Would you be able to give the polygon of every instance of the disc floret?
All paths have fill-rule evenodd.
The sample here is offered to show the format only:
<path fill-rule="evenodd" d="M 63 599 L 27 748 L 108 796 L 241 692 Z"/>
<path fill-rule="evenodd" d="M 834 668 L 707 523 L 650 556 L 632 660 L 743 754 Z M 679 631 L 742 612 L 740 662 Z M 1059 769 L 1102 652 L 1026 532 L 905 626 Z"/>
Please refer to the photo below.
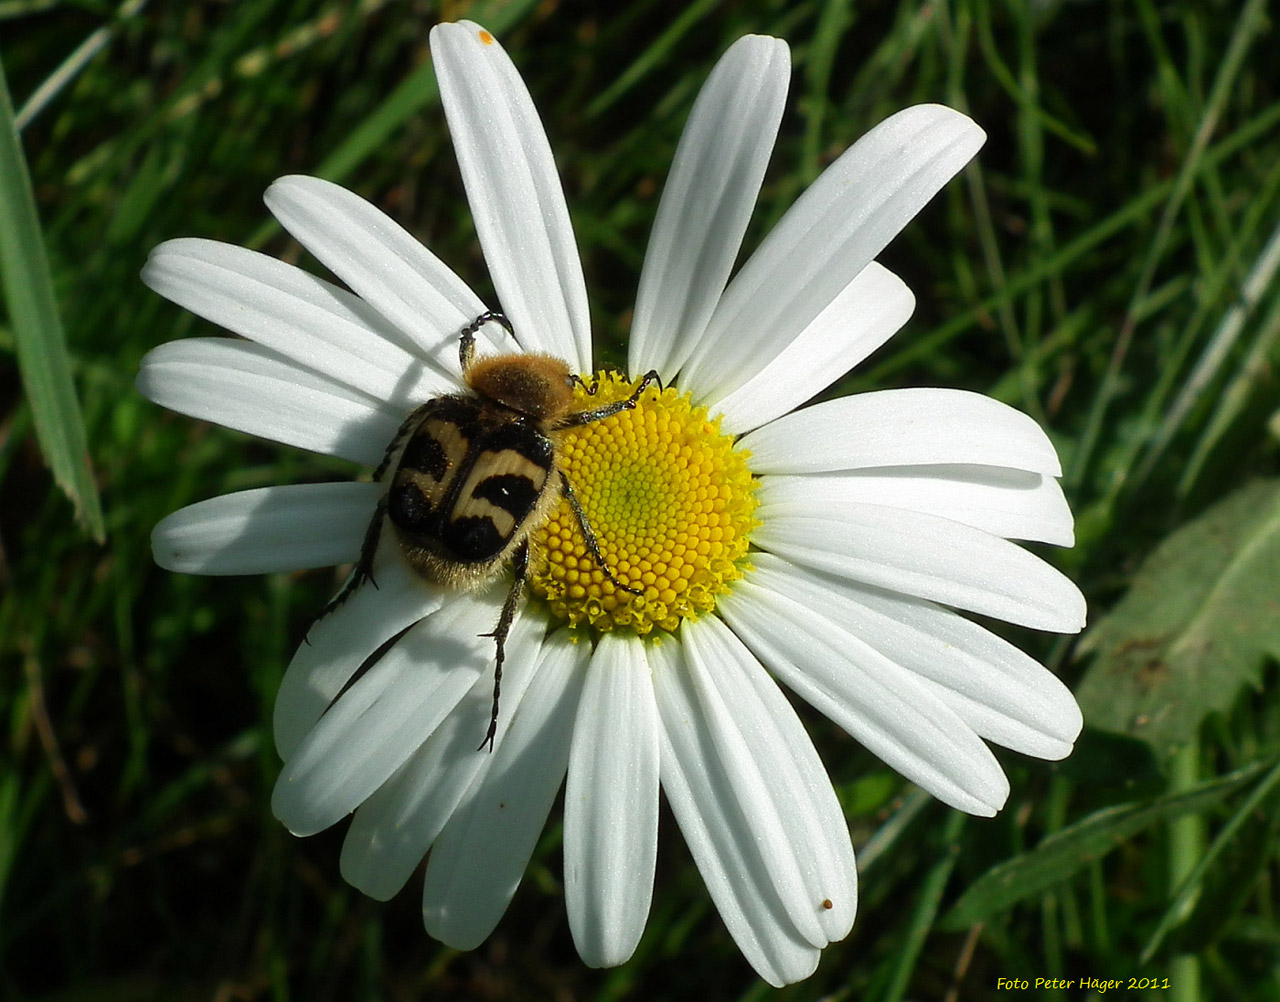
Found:
<path fill-rule="evenodd" d="M 604 631 L 620 628 L 645 636 L 656 628 L 673 632 L 682 620 L 713 611 L 716 600 L 743 572 L 756 503 L 747 452 L 734 449 L 733 439 L 721 431 L 719 418 L 710 419 L 706 407 L 694 407 L 690 393 L 652 387 L 642 395 L 636 407 L 605 420 L 565 431 L 557 444 L 557 455 L 597 537 L 601 555 L 616 580 L 639 594 L 618 588 L 590 552 L 568 503 L 562 502 L 530 540 L 536 555 L 530 579 L 531 589 L 545 600 L 555 618 Z M 637 384 L 618 373 L 601 372 L 578 388 L 575 406 L 585 409 L 627 398 Z"/>

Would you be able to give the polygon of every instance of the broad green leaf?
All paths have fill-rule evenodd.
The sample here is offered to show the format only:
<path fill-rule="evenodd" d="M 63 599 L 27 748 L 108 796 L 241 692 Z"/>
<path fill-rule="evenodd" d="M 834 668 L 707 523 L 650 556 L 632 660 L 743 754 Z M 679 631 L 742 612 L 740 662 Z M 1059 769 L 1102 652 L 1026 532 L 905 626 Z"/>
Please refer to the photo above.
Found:
<path fill-rule="evenodd" d="M 963 895 L 938 926 L 950 930 L 959 930 L 1059 884 L 1152 824 L 1207 809 L 1224 799 L 1270 763 L 1259 762 L 1184 792 L 1105 808 L 1044 839 L 1036 848 L 988 869 Z"/>
<path fill-rule="evenodd" d="M 1149 742 L 1162 759 L 1195 732 L 1206 714 L 1229 707 L 1244 684 L 1258 685 L 1263 659 L 1280 655 L 1280 480 L 1264 480 L 1247 485 L 1171 535 L 1141 566 L 1126 597 L 1085 636 L 1081 649 L 1096 655 L 1077 693 L 1086 720 L 1093 726 L 1126 733 Z"/>
<path fill-rule="evenodd" d="M 90 467 L 84 427 L 71 375 L 69 359 L 50 276 L 43 239 L 26 164 L 14 123 L 14 117 L 3 68 L 0 64 L 0 276 L 13 333 L 24 392 L 32 414 L 40 449 L 57 483 L 71 501 L 81 524 L 100 542 L 105 536 L 102 511 Z"/>

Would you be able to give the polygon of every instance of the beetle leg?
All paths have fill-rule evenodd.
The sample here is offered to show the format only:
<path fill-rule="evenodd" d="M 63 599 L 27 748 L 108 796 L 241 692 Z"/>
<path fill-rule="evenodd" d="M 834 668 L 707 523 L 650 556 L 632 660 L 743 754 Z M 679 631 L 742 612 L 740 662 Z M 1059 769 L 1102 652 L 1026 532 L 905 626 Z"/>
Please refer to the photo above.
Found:
<path fill-rule="evenodd" d="M 475 355 L 475 334 L 489 322 L 496 322 L 500 324 L 514 337 L 514 332 L 511 322 L 504 314 L 494 311 L 486 311 L 460 331 L 459 354 L 461 371 L 465 374 L 472 365 Z"/>
<path fill-rule="evenodd" d="M 315 621 L 322 619 L 339 607 L 366 579 L 378 587 L 372 573 L 373 560 L 377 549 L 387 504 L 385 493 L 378 503 L 362 544 L 360 556 L 353 571 L 338 593 L 322 610 Z M 391 463 L 393 457 L 417 422 L 427 404 L 413 410 L 401 424 L 373 475 L 374 482 L 381 481 Z"/>
<path fill-rule="evenodd" d="M 374 557 L 377 550 L 387 505 L 385 494 L 379 501 L 364 538 L 360 556 L 352 572 L 338 593 L 324 608 L 317 617 L 315 623 L 324 618 L 343 604 L 366 579 L 376 588 L 378 587 L 372 573 Z"/>
<path fill-rule="evenodd" d="M 527 540 L 519 545 L 514 556 L 514 579 L 503 606 L 497 627 L 490 633 L 480 635 L 495 639 L 496 657 L 491 718 L 485 737 L 478 747 L 477 751 L 487 748 L 492 753 L 498 722 L 502 670 L 505 657 L 505 644 L 522 594 L 529 561 L 529 549 Z"/>
<path fill-rule="evenodd" d="M 616 578 L 602 555 L 597 538 L 566 475 L 560 472 L 562 490 L 571 507 L 586 542 L 588 550 L 609 581 L 622 590 L 635 595 L 643 595 L 643 590 L 638 590 L 624 584 Z"/>
<path fill-rule="evenodd" d="M 644 391 L 652 384 L 656 382 L 661 390 L 663 386 L 657 370 L 650 370 L 642 379 L 629 398 L 592 409 L 568 414 L 553 425 L 552 430 L 560 430 L 600 421 L 626 410 L 634 409 Z"/>
<path fill-rule="evenodd" d="M 589 395 L 594 396 L 597 392 L 599 388 L 599 381 L 598 377 L 593 377 L 590 384 L 580 376 L 576 374 L 571 374 L 568 378 L 570 385 L 574 387 L 580 387 Z"/>

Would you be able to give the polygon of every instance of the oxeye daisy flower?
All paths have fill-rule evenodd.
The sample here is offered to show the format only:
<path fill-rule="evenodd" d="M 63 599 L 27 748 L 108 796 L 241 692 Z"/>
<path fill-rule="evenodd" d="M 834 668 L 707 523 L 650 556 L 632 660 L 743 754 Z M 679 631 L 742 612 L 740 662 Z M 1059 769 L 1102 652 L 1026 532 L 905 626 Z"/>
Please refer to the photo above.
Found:
<path fill-rule="evenodd" d="M 652 895 L 661 790 L 728 929 L 758 974 L 775 986 L 805 978 L 854 921 L 858 890 L 851 836 L 824 768 L 781 682 L 909 779 L 957 809 L 989 817 L 1006 802 L 1009 784 L 987 741 L 1045 759 L 1066 756 L 1082 724 L 1073 696 L 1049 671 L 962 613 L 1068 634 L 1084 626 L 1080 591 L 1015 541 L 1073 542 L 1055 449 L 1032 419 L 976 393 L 944 389 L 889 390 L 803 405 L 899 330 L 915 306 L 908 288 L 873 258 L 982 145 L 984 133 L 964 115 L 940 106 L 911 107 L 875 127 L 826 170 L 731 278 L 780 120 L 791 68 L 785 42 L 753 35 L 731 46 L 700 91 L 666 184 L 640 279 L 626 373 L 593 371 L 583 272 L 548 142 L 527 90 L 503 48 L 480 25 L 459 21 L 431 33 L 442 98 L 483 252 L 515 341 L 496 323 L 479 326 L 477 358 L 520 350 L 565 360 L 578 410 L 635 402 L 603 419 L 547 431 L 584 517 L 561 495 L 529 526 L 527 588 L 506 634 L 500 707 L 492 750 L 477 750 L 492 715 L 495 623 L 512 573 L 471 589 L 451 588 L 420 574 L 381 504 L 401 470 L 427 497 L 470 459 L 456 426 L 429 432 L 427 445 L 460 449 L 425 482 L 431 462 L 402 444 L 402 421 L 425 401 L 464 393 L 458 335 L 489 308 L 452 270 L 361 197 L 317 178 L 283 177 L 266 192 L 267 207 L 346 288 L 251 251 L 203 240 L 173 240 L 154 250 L 142 277 L 157 292 L 244 338 L 195 338 L 162 345 L 144 359 L 138 387 L 155 402 L 192 416 L 383 471 L 380 480 L 264 488 L 201 501 L 164 519 L 152 537 L 158 563 L 179 572 L 223 574 L 290 571 L 366 560 L 355 587 L 313 625 L 282 680 L 273 726 L 283 765 L 272 808 L 289 830 L 306 836 L 352 816 L 340 860 L 345 879 L 379 900 L 397 893 L 429 851 L 422 906 L 428 933 L 457 948 L 476 947 L 494 929 L 516 889 L 559 789 L 564 785 L 564 881 L 570 927 L 581 957 L 593 967 L 624 963 L 642 935 Z M 514 534 L 495 499 L 489 529 Z M 649 369 L 663 380 L 634 396 Z"/>

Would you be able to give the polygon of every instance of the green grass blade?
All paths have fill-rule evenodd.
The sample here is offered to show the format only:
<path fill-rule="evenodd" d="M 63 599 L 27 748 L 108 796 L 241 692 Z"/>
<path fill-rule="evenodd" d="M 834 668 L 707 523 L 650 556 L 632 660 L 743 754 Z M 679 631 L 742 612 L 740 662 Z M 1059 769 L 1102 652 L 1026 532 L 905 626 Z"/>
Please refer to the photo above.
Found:
<path fill-rule="evenodd" d="M 1235 811 L 1230 819 L 1217 834 L 1211 846 L 1191 857 L 1189 870 L 1175 889 L 1176 893 L 1156 929 L 1151 935 L 1139 958 L 1139 964 L 1145 964 L 1155 956 L 1169 932 L 1189 914 L 1208 872 L 1245 823 L 1280 783 L 1280 765 L 1273 767 Z"/>
<path fill-rule="evenodd" d="M 1234 346 L 1243 328 L 1274 281 L 1280 266 L 1280 224 L 1278 224 L 1252 268 L 1241 290 L 1239 300 L 1226 311 L 1180 397 L 1175 403 L 1168 422 L 1175 429 L 1182 424 L 1200 396 L 1208 391 L 1208 386 Z M 1184 496 L 1189 494 L 1213 448 L 1226 432 L 1231 423 L 1243 410 L 1251 388 L 1268 372 L 1267 360 L 1277 335 L 1276 306 L 1259 329 L 1256 340 L 1238 374 L 1228 385 L 1204 433 L 1193 451 L 1178 486 L 1178 493 Z"/>
<path fill-rule="evenodd" d="M 1267 259 L 1280 251 L 1280 226 L 1274 231 L 1269 245 L 1256 260 L 1240 292 L 1231 298 L 1228 289 L 1240 283 L 1242 253 L 1255 243 L 1255 232 L 1263 220 L 1274 215 L 1274 195 L 1280 191 L 1280 174 L 1275 175 L 1257 195 L 1233 230 L 1230 242 L 1222 252 L 1222 259 L 1201 282 L 1203 293 L 1189 322 L 1168 357 L 1167 368 L 1161 372 L 1147 400 L 1143 421 L 1157 430 L 1151 438 L 1131 442 L 1117 468 L 1134 471 L 1126 482 L 1114 481 L 1110 495 L 1113 499 L 1122 488 L 1135 492 L 1146 482 L 1203 397 L 1218 371 L 1222 346 L 1233 346 L 1240 328 L 1256 309 L 1267 284 L 1257 285 L 1254 275 L 1264 277 L 1268 283 L 1277 263 Z M 1228 298 L 1233 299 L 1197 362 L 1163 419 L 1160 414 L 1178 378 L 1184 375 L 1184 362 L 1194 346 L 1202 341 L 1201 332 L 1213 308 Z M 1138 462 L 1139 452 L 1145 445 L 1147 451 Z"/>
<path fill-rule="evenodd" d="M 892 972 L 888 986 L 882 998 L 882 1002 L 900 1002 L 907 994 L 911 979 L 937 915 L 943 895 L 959 854 L 960 839 L 967 820 L 967 816 L 955 811 L 949 817 L 943 832 L 942 840 L 945 850 L 922 880 L 916 893 L 916 903 L 910 917 L 902 943 L 892 962 Z"/>
<path fill-rule="evenodd" d="M 342 144 L 324 159 L 317 171 L 320 176 L 336 181 L 342 181 L 398 128 L 422 108 L 439 100 L 433 64 L 425 64 L 405 78 L 361 127 L 353 131 Z M 485 4 L 475 5 L 466 16 L 501 36 L 519 23 L 536 5 L 536 0 L 499 0 Z"/>
<path fill-rule="evenodd" d="M 827 97 L 840 43 L 853 22 L 854 17 L 850 0 L 827 0 L 821 10 L 813 43 L 805 63 L 805 118 L 800 175 L 806 183 L 810 183 L 822 172 L 822 147 L 824 122 L 830 110 Z"/>
<path fill-rule="evenodd" d="M 1275 763 L 1257 761 L 1230 774 L 1203 783 L 1188 791 L 1166 794 L 1153 799 L 1106 807 L 1045 838 L 1036 848 L 995 866 L 969 887 L 949 913 L 938 924 L 941 929 L 959 931 L 1061 883 L 1141 831 L 1158 822 L 1210 809 L 1242 786 L 1263 769 Z"/>
<path fill-rule="evenodd" d="M 22 108 L 17 111 L 15 119 L 19 131 L 24 130 L 32 120 L 78 77 L 84 69 L 111 41 L 116 32 L 117 25 L 113 23 L 96 28 L 28 98 Z M 119 20 L 136 16 L 146 4 L 148 0 L 127 0 L 116 13 Z"/>
<path fill-rule="evenodd" d="M 2 65 L 0 63 L 0 271 L 25 394 L 34 418 L 37 441 L 57 483 L 73 504 L 79 522 L 99 543 L 106 537 L 98 493 L 89 464 L 85 430 L 72 379 L 68 353 L 55 299 L 41 230 L 26 164 L 15 126 L 13 110 Z"/>
<path fill-rule="evenodd" d="M 718 5 L 718 0 L 697 0 L 671 21 L 667 29 L 603 91 L 586 109 L 585 116 L 589 119 L 600 115 L 631 89 L 658 65 L 673 49 L 678 42 L 707 14 Z"/>
<path fill-rule="evenodd" d="M 1261 0 L 1249 0 L 1241 12 L 1192 142 L 1180 166 L 1169 200 L 1165 205 L 1121 325 L 1110 361 L 1071 468 L 1066 471 L 1065 482 L 1075 487 L 1083 482 L 1099 441 L 1105 416 L 1112 401 L 1122 387 L 1121 372 L 1135 333 L 1138 316 L 1166 250 L 1177 218 L 1190 194 L 1195 177 L 1201 171 L 1210 140 L 1220 121 L 1249 48 L 1264 27 L 1266 4 Z"/>
<path fill-rule="evenodd" d="M 401 126 L 421 109 L 438 101 L 438 88 L 433 64 L 428 61 L 404 78 L 358 128 L 354 129 L 341 144 L 325 157 L 312 173 L 331 181 L 340 182 L 348 177 Z M 467 16 L 500 36 L 518 23 L 536 4 L 536 0 L 497 0 L 469 11 Z M 278 221 L 268 220 L 249 238 L 248 247 L 261 248 L 279 229 Z"/>
<path fill-rule="evenodd" d="M 1002 304 L 1043 282 L 1061 274 L 1091 251 L 1119 233 L 1144 223 L 1150 210 L 1169 195 L 1175 184 L 1175 178 L 1148 186 L 1122 206 L 1068 242 L 1060 245 L 1052 255 L 1011 276 L 1005 288 L 996 291 L 971 308 L 959 313 L 927 334 L 914 339 L 865 372 L 867 385 L 886 382 L 893 374 L 935 354 L 955 337 L 979 323 L 982 317 L 1001 308 Z M 1196 173 L 1210 169 L 1257 141 L 1280 123 L 1280 104 L 1273 104 L 1210 148 L 1199 161 Z"/>
<path fill-rule="evenodd" d="M 1194 880 L 1198 861 L 1206 858 L 1207 828 L 1206 819 L 1200 813 L 1192 812 L 1170 819 L 1167 828 L 1167 866 L 1170 884 L 1170 895 L 1175 904 L 1166 911 L 1161 923 L 1180 923 L 1188 917 L 1195 903 L 1200 882 Z M 1172 986 L 1171 997 L 1178 1002 L 1197 1002 L 1201 998 L 1199 961 L 1195 954 L 1181 950 L 1170 959 L 1177 980 Z M 1171 772 L 1171 789 L 1182 792 L 1194 789 L 1199 775 L 1200 743 L 1197 735 L 1175 754 Z M 1154 950 L 1154 941 L 1150 941 L 1139 962 L 1148 963 Z M 1186 896 L 1176 895 L 1177 889 L 1190 885 L 1190 892 Z"/>

